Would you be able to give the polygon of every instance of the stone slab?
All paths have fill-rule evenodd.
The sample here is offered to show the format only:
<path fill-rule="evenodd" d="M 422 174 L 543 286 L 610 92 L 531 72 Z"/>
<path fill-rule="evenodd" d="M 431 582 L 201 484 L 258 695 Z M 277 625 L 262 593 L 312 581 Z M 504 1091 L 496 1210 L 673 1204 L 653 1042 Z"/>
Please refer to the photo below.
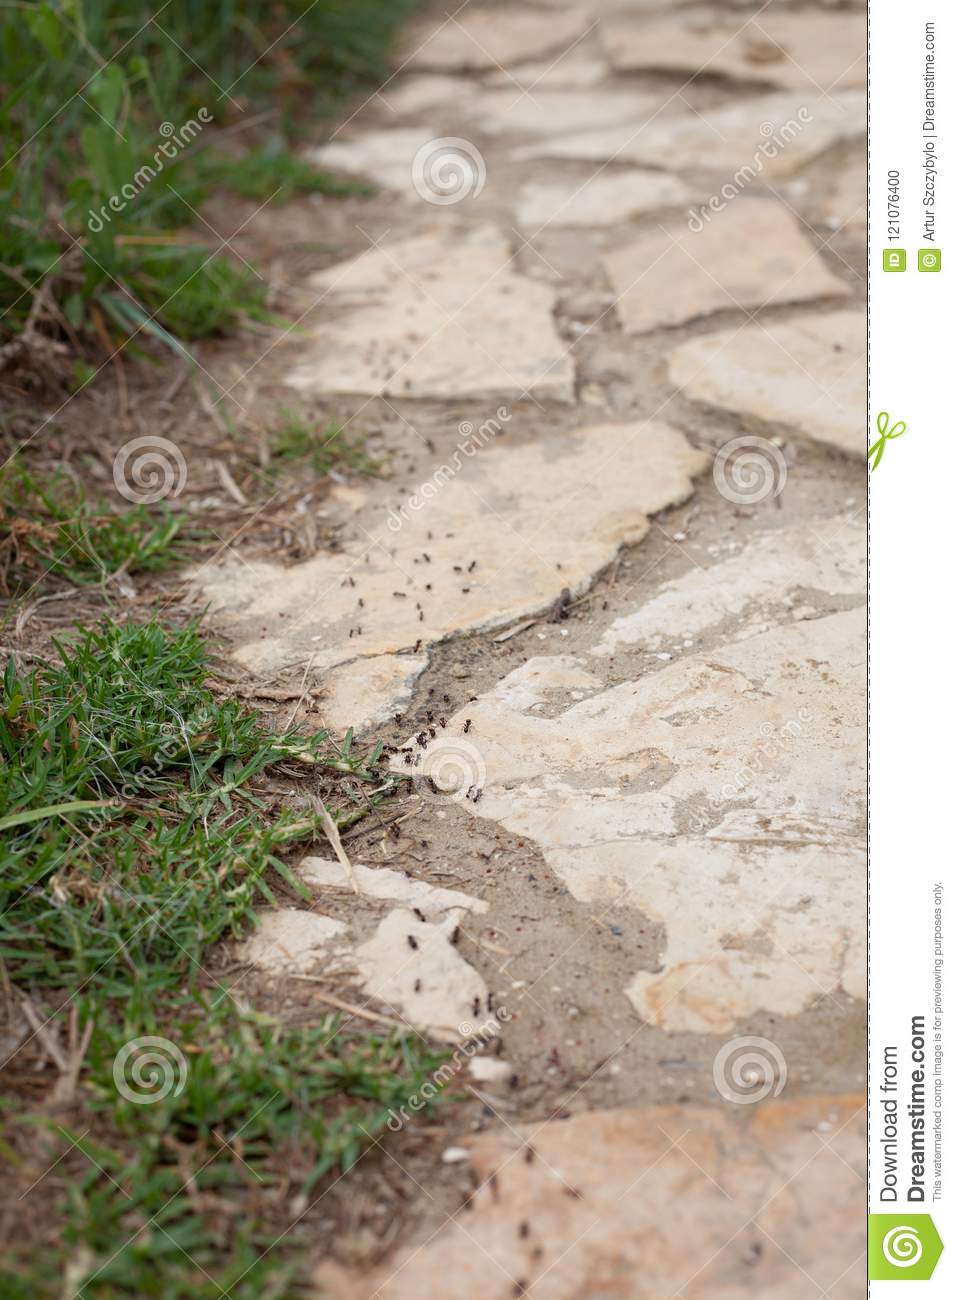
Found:
<path fill-rule="evenodd" d="M 643 1020 L 664 1029 L 721 1034 L 755 1013 L 797 1014 L 827 995 L 864 996 L 863 909 L 864 672 L 863 535 L 860 526 L 842 524 L 761 537 L 735 558 L 671 584 L 627 625 L 618 625 L 592 659 L 547 658 L 529 661 L 468 706 L 471 741 L 483 776 L 481 800 L 461 807 L 537 844 L 549 866 L 577 899 L 610 914 L 629 907 L 664 927 L 666 937 L 658 968 L 638 971 L 625 991 Z M 639 638 L 646 664 L 635 678 L 607 688 L 598 674 L 602 658 Z M 807 590 L 820 592 L 821 612 L 804 600 Z M 708 897 L 708 908 L 687 908 L 692 895 Z M 448 721 L 455 731 L 465 710 Z"/>
<path fill-rule="evenodd" d="M 704 74 L 821 93 L 839 88 L 862 87 L 866 82 L 866 19 L 862 13 L 823 13 L 816 11 L 781 13 L 764 10 L 755 15 L 717 14 L 713 11 L 691 10 L 641 21 L 625 16 L 604 18 L 600 29 L 602 45 L 612 66 L 619 72 L 670 72 L 691 76 Z"/>
<path fill-rule="evenodd" d="M 463 227 L 443 225 L 417 235 L 382 245 L 311 277 L 310 285 L 325 292 L 322 322 L 313 337 L 312 355 L 303 354 L 285 382 L 303 393 L 383 394 L 396 397 L 519 400 L 527 395 L 569 402 L 573 397 L 574 364 L 553 320 L 555 288 L 518 273 L 509 241 L 494 226 Z"/>
<path fill-rule="evenodd" d="M 712 216 L 702 229 L 690 229 L 687 221 L 672 221 L 665 227 L 645 232 L 629 245 L 604 257 L 604 264 L 616 296 L 616 309 L 627 333 L 636 334 L 680 324 L 723 310 L 749 310 L 768 305 L 832 297 L 847 297 L 850 288 L 830 271 L 814 250 L 796 219 L 777 201 L 743 197 Z"/>
<path fill-rule="evenodd" d="M 747 327 L 739 332 L 724 331 L 683 344 L 669 358 L 669 376 L 688 398 L 742 415 L 781 424 L 803 436 L 835 447 L 849 454 L 864 457 L 867 448 L 866 321 L 864 311 L 843 311 L 789 322 Z"/>
<path fill-rule="evenodd" d="M 518 196 L 516 214 L 520 225 L 537 228 L 549 225 L 561 226 L 604 226 L 620 224 L 632 216 L 690 203 L 695 194 L 683 181 L 662 171 L 636 170 L 602 172 L 582 180 L 570 178 L 527 182 Z"/>
<path fill-rule="evenodd" d="M 571 9 L 557 9 L 544 17 L 541 11 L 515 5 L 493 8 L 461 7 L 427 33 L 415 32 L 412 38 L 414 43 L 403 61 L 404 66 L 439 71 L 484 71 L 508 66 L 547 55 L 554 57 L 584 35 L 591 21 L 587 13 Z"/>
<path fill-rule="evenodd" d="M 199 596 L 210 604 L 219 628 L 233 635 L 235 657 L 254 671 L 274 670 L 314 656 L 315 678 L 321 685 L 324 671 L 346 662 L 392 654 L 472 629 L 493 628 L 549 607 L 565 588 L 580 594 L 623 544 L 640 540 L 649 528 L 648 515 L 686 498 L 692 492 L 692 476 L 706 468 L 708 457 L 692 448 L 682 434 L 659 422 L 639 422 L 550 433 L 548 442 L 508 443 L 508 433 L 483 441 L 481 426 L 471 431 L 466 454 L 456 451 L 407 497 L 396 485 L 379 484 L 366 505 L 347 520 L 340 553 L 322 553 L 289 569 L 265 561 L 226 562 L 214 570 L 205 565 L 194 576 Z M 434 538 L 442 539 L 441 563 Z"/>
<path fill-rule="evenodd" d="M 520 147 L 511 153 L 514 160 L 553 158 L 629 162 L 680 172 L 704 172 L 715 177 L 716 193 L 722 183 L 731 183 L 738 191 L 762 179 L 791 175 L 834 144 L 863 135 L 866 125 L 866 99 L 862 91 L 837 91 L 809 107 L 807 96 L 784 92 L 744 99 L 693 113 L 675 103 L 633 122 L 569 134 Z"/>
<path fill-rule="evenodd" d="M 863 1096 L 776 1099 L 759 1107 L 664 1107 L 605 1111 L 463 1138 L 477 1185 L 468 1205 L 441 1228 L 398 1248 L 377 1268 L 362 1275 L 328 1262 L 318 1270 L 316 1294 L 346 1300 L 416 1300 L 430 1294 L 453 1300 L 530 1295 L 542 1300 L 746 1300 L 806 1300 L 811 1293 L 835 1300 L 859 1300 L 866 1290 L 863 1255 L 865 1111 Z"/>

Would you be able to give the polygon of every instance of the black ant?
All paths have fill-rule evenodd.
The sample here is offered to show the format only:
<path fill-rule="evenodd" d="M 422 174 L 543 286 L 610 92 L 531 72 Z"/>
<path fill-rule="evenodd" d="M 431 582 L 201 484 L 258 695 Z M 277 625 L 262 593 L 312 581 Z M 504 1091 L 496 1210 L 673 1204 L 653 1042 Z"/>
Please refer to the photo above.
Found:
<path fill-rule="evenodd" d="M 470 731 L 472 723 L 471 719 L 466 719 L 465 723 L 463 727 L 463 734 L 466 734 Z"/>

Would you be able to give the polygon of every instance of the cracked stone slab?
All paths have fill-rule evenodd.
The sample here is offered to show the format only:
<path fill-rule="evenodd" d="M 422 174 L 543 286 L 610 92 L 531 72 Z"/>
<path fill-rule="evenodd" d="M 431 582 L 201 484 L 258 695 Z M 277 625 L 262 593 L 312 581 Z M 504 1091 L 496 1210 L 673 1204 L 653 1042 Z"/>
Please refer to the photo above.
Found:
<path fill-rule="evenodd" d="M 554 57 L 560 50 L 568 48 L 584 35 L 591 21 L 587 13 L 574 10 L 558 10 L 545 16 L 538 10 L 516 6 L 496 8 L 463 8 L 436 27 L 426 37 L 415 36 L 415 47 L 403 64 L 412 68 L 442 71 L 482 71 L 509 66 L 548 54 Z"/>
<path fill-rule="evenodd" d="M 538 228 L 546 225 L 567 226 L 599 226 L 616 225 L 635 215 L 688 204 L 695 194 L 681 179 L 659 171 L 636 169 L 595 175 L 583 180 L 568 178 L 527 182 L 518 196 L 516 212 L 518 224 Z"/>
<path fill-rule="evenodd" d="M 638 628 L 618 626 L 603 652 L 640 637 L 648 650 L 667 635 L 669 651 L 652 655 L 636 679 L 605 687 L 601 656 L 532 660 L 467 707 L 483 796 L 460 806 L 538 844 L 546 862 L 577 900 L 609 910 L 632 907 L 665 929 L 664 948 L 656 969 L 631 972 L 626 994 L 644 1020 L 664 1029 L 702 1033 L 726 1032 L 757 1011 L 796 1015 L 827 994 L 864 995 L 864 944 L 857 925 L 864 885 L 863 824 L 864 625 L 861 527 L 837 523 L 758 539 L 734 559 L 674 583 L 635 616 Z M 708 909 L 688 909 L 688 897 L 704 894 Z M 465 710 L 448 722 L 457 731 Z"/>
<path fill-rule="evenodd" d="M 604 19 L 600 31 L 602 46 L 615 71 L 647 71 L 713 75 L 826 94 L 837 88 L 862 87 L 866 80 L 866 21 L 864 13 L 761 13 L 753 18 L 693 10 L 641 22 L 627 17 Z"/>
<path fill-rule="evenodd" d="M 364 897 L 405 903 L 410 908 L 418 908 L 428 921 L 447 921 L 450 916 L 458 923 L 468 912 L 483 913 L 489 909 L 487 903 L 460 891 L 442 888 L 407 876 L 402 872 L 383 867 L 371 868 L 355 863 L 353 867 L 356 882 Z M 352 882 L 346 869 L 339 861 L 308 856 L 300 861 L 297 871 L 304 883 L 318 890 L 329 889 L 352 889 Z"/>
<path fill-rule="evenodd" d="M 713 334 L 682 345 L 669 358 L 669 376 L 688 398 L 744 415 L 783 424 L 798 434 L 833 446 L 848 454 L 864 456 L 866 449 L 866 319 L 863 311 L 846 311 L 794 321 Z"/>
<path fill-rule="evenodd" d="M 747 310 L 768 305 L 848 295 L 851 289 L 831 272 L 807 240 L 795 218 L 775 200 L 744 198 L 715 214 L 701 230 L 689 229 L 687 221 L 673 221 L 666 227 L 648 231 L 623 248 L 605 256 L 604 265 L 616 295 L 616 307 L 625 330 L 634 335 L 660 328 L 673 326 L 723 310 Z"/>
<path fill-rule="evenodd" d="M 818 592 L 835 601 L 859 600 L 866 581 L 864 542 L 859 525 L 838 524 L 784 530 L 765 536 L 758 546 L 750 546 L 720 564 L 719 582 L 706 582 L 697 569 L 664 585 L 658 593 L 634 613 L 616 619 L 590 653 L 597 658 L 606 658 L 622 647 L 638 645 L 650 652 L 684 651 L 687 639 L 697 646 L 706 630 L 726 623 L 729 640 L 742 640 L 770 627 L 766 610 L 779 601 L 783 615 L 795 618 L 810 616 L 814 610 L 790 594 Z M 552 671 L 548 680 L 563 680 Z"/>
<path fill-rule="evenodd" d="M 286 383 L 304 393 L 341 393 L 433 398 L 520 400 L 527 395 L 568 402 L 573 398 L 574 364 L 552 318 L 556 292 L 553 286 L 517 273 L 510 243 L 496 227 L 485 225 L 469 228 L 446 226 L 377 247 L 309 278 L 310 285 L 326 291 L 320 325 L 313 337 L 313 345 L 286 378 Z"/>
<path fill-rule="evenodd" d="M 356 1273 L 329 1261 L 319 1266 L 316 1295 L 335 1295 L 338 1300 L 415 1300 L 429 1294 L 451 1300 L 529 1294 L 540 1300 L 642 1300 L 680 1295 L 687 1300 L 801 1300 L 812 1290 L 836 1300 L 858 1300 L 866 1287 L 858 1230 L 864 1210 L 865 1104 L 862 1095 L 775 1099 L 760 1106 L 682 1106 L 608 1110 L 463 1138 L 476 1186 L 467 1208 L 427 1239 L 405 1243 L 371 1272 Z"/>
<path fill-rule="evenodd" d="M 351 727 L 357 733 L 389 721 L 396 712 L 404 709 L 410 701 L 418 678 L 428 665 L 428 656 L 419 654 L 386 655 L 358 659 L 327 670 L 322 677 L 322 696 L 319 709 L 323 725 L 339 735 Z"/>
<path fill-rule="evenodd" d="M 508 443 L 506 434 L 472 448 L 474 455 L 451 455 L 410 498 L 394 485 L 381 484 L 348 521 L 341 552 L 319 554 L 289 569 L 266 562 L 227 562 L 213 571 L 206 565 L 193 578 L 220 627 L 234 636 L 234 657 L 255 671 L 278 668 L 312 657 L 316 675 L 345 662 L 393 654 L 420 641 L 423 647 L 459 632 L 497 627 L 551 606 L 564 588 L 580 595 L 623 544 L 637 542 L 649 531 L 649 515 L 690 496 L 693 476 L 707 467 L 708 457 L 691 447 L 683 435 L 664 423 L 644 421 L 551 433 L 547 442 Z M 436 551 L 429 534 L 442 539 L 441 562 Z"/>
<path fill-rule="evenodd" d="M 633 162 L 674 171 L 704 171 L 742 188 L 764 177 L 773 178 L 792 174 L 833 144 L 859 136 L 866 130 L 866 96 L 861 92 L 844 90 L 817 101 L 810 110 L 805 96 L 782 92 L 691 113 L 680 109 L 625 124 L 538 142 L 513 151 L 512 159 L 562 158 L 601 161 Z"/>

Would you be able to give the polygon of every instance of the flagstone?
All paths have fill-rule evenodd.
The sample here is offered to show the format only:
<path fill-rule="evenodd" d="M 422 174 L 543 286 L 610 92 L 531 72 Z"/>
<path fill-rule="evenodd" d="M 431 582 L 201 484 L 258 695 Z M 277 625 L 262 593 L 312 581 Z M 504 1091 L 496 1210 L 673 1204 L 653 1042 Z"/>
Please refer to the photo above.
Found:
<path fill-rule="evenodd" d="M 410 701 L 418 678 L 428 665 L 428 656 L 419 654 L 385 654 L 355 660 L 327 670 L 322 674 L 322 694 L 317 706 L 323 725 L 341 736 L 349 727 L 358 733 L 390 720 L 396 711 L 405 708 Z"/>
<path fill-rule="evenodd" d="M 511 66 L 506 69 L 489 72 L 484 79 L 486 85 L 512 87 L 517 94 L 519 87 L 529 89 L 534 96 L 537 88 L 549 88 L 557 86 L 578 87 L 594 86 L 604 81 L 609 75 L 609 67 L 604 59 L 583 51 L 583 45 L 578 45 L 558 58 L 548 58 Z"/>
<path fill-rule="evenodd" d="M 442 1227 L 401 1246 L 376 1268 L 359 1274 L 325 1261 L 316 1274 L 316 1296 L 335 1295 L 338 1300 L 414 1300 L 430 1294 L 453 1300 L 532 1294 L 539 1300 L 640 1300 L 681 1295 L 689 1300 L 788 1300 L 825 1292 L 831 1300 L 857 1300 L 866 1288 L 860 1230 L 865 1211 L 864 1166 L 866 1105 L 862 1095 L 777 1098 L 761 1106 L 669 1106 L 601 1111 L 462 1137 L 461 1148 L 469 1162 L 474 1189 L 466 1207 Z"/>
<path fill-rule="evenodd" d="M 635 335 L 664 326 L 673 326 L 726 309 L 749 310 L 766 305 L 849 295 L 849 287 L 830 271 L 811 246 L 798 223 L 777 200 L 741 199 L 711 216 L 701 229 L 684 219 L 642 234 L 632 243 L 606 256 L 603 262 L 616 295 L 616 308 L 626 331 Z"/>
<path fill-rule="evenodd" d="M 278 908 L 258 913 L 258 926 L 250 938 L 236 946 L 236 958 L 258 968 L 275 973 L 305 974 L 313 970 L 317 963 L 342 950 L 347 937 L 347 926 L 338 920 L 303 909 Z"/>
<path fill-rule="evenodd" d="M 863 457 L 866 450 L 866 318 L 863 311 L 844 311 L 781 323 L 747 327 L 739 332 L 724 331 L 693 340 L 676 349 L 669 358 L 669 377 L 686 397 L 747 416 L 782 424 L 798 434 L 835 446 L 846 453 Z"/>
<path fill-rule="evenodd" d="M 675 171 L 701 171 L 722 177 L 737 192 L 758 180 L 793 174 L 833 144 L 864 134 L 866 121 L 866 96 L 858 90 L 837 91 L 809 107 L 807 96 L 782 92 L 738 101 L 693 113 L 676 103 L 651 116 L 630 122 L 548 139 L 513 150 L 512 159 L 561 158 L 639 163 Z"/>
<path fill-rule="evenodd" d="M 511 5 L 485 9 L 464 6 L 436 26 L 428 36 L 414 35 L 415 45 L 403 63 L 413 68 L 446 71 L 474 71 L 508 66 L 549 54 L 553 55 L 570 46 L 585 33 L 591 20 L 586 12 L 574 10 L 558 10 L 545 15 L 539 10 Z"/>
<path fill-rule="evenodd" d="M 471 740 L 483 775 L 481 800 L 461 807 L 537 844 L 549 865 L 575 898 L 606 909 L 634 909 L 666 929 L 665 945 L 657 969 L 636 971 L 625 991 L 643 1020 L 665 1029 L 702 1033 L 726 1032 L 757 1011 L 796 1015 L 825 994 L 864 995 L 863 935 L 857 923 L 863 898 L 863 622 L 860 525 L 761 538 L 730 562 L 692 574 L 662 595 L 638 628 L 646 658 L 635 679 L 604 688 L 599 660 L 533 659 L 467 706 Z M 794 605 L 807 578 L 824 607 L 803 612 Z M 655 627 L 670 634 L 667 662 L 653 653 Z M 707 896 L 708 908 L 688 908 L 688 896 Z M 635 638 L 618 626 L 612 649 Z M 797 554 L 791 574 L 782 563 L 790 547 Z"/>
<path fill-rule="evenodd" d="M 602 47 L 616 71 L 666 71 L 693 76 L 707 74 L 823 93 L 838 88 L 865 86 L 866 78 L 866 21 L 864 13 L 823 13 L 816 11 L 793 13 L 760 12 L 756 15 L 716 14 L 712 11 L 690 10 L 653 19 L 637 20 L 625 16 L 604 18 L 600 28 Z"/>
<path fill-rule="evenodd" d="M 538 228 L 545 225 L 568 226 L 602 226 L 619 224 L 631 216 L 690 203 L 694 192 L 680 180 L 662 172 L 648 170 L 608 171 L 583 179 L 565 178 L 527 183 L 518 196 L 516 213 L 519 224 Z"/>
<path fill-rule="evenodd" d="M 194 575 L 200 597 L 211 606 L 220 628 L 233 634 L 235 658 L 257 672 L 311 659 L 318 682 L 329 668 L 436 642 L 454 633 L 499 626 L 550 607 L 564 589 L 580 594 L 625 543 L 637 542 L 649 531 L 649 515 L 691 495 L 693 475 L 705 468 L 708 457 L 692 448 L 681 433 L 660 422 L 642 422 L 550 432 L 548 440 L 510 444 L 507 433 L 481 441 L 475 428 L 423 483 L 404 492 L 392 484 L 377 484 L 366 504 L 345 515 L 342 550 L 319 554 L 289 569 L 262 561 L 227 561 L 213 571 L 206 565 Z M 441 561 L 436 557 L 436 538 L 441 539 Z"/>
<path fill-rule="evenodd" d="M 330 169 L 361 177 L 387 188 L 397 190 L 415 199 L 413 180 L 413 163 L 419 150 L 435 138 L 435 132 L 419 127 L 397 128 L 369 131 L 337 139 L 307 151 L 306 157 L 320 168 Z"/>
<path fill-rule="evenodd" d="M 351 874 L 340 861 L 307 856 L 297 865 L 297 873 L 304 883 L 320 891 L 330 889 L 352 890 L 354 881 L 363 897 L 401 902 L 418 909 L 427 921 L 447 921 L 451 916 L 457 924 L 468 912 L 482 913 L 488 910 L 486 903 L 461 891 L 442 888 L 406 875 L 399 871 L 384 867 L 371 868 L 354 862 Z"/>
<path fill-rule="evenodd" d="M 552 320 L 556 294 L 554 286 L 518 273 L 509 240 L 492 225 L 463 228 L 444 224 L 407 238 L 383 244 L 313 276 L 308 283 L 325 293 L 323 311 L 310 352 L 303 353 L 285 382 L 304 393 L 383 394 L 396 397 L 519 400 L 527 395 L 569 402 L 573 397 L 574 364 Z"/>
<path fill-rule="evenodd" d="M 497 1034 L 498 1020 L 488 1016 L 488 988 L 481 976 L 464 959 L 450 940 L 458 922 L 452 914 L 439 924 L 422 923 L 413 912 L 399 907 L 382 920 L 372 938 L 354 950 L 356 964 L 368 995 L 385 1003 L 417 1028 L 451 1043 L 470 1038 L 478 1025 L 488 1023 Z"/>
<path fill-rule="evenodd" d="M 483 92 L 463 104 L 481 125 L 482 131 L 486 136 L 509 132 L 549 136 L 563 136 L 569 132 L 626 122 L 643 115 L 651 116 L 661 100 L 650 94 L 639 94 L 631 90 L 588 90 L 536 88 L 528 94 L 523 94 L 519 88 L 512 86 Z"/>

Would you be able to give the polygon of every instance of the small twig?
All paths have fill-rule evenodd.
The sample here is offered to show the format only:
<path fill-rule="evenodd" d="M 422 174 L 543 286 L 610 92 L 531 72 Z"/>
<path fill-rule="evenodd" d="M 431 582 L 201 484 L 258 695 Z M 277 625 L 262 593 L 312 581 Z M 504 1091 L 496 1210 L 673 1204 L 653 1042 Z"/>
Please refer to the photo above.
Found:
<path fill-rule="evenodd" d="M 242 506 L 248 506 L 248 500 L 238 485 L 224 462 L 217 459 L 215 466 L 217 474 L 224 489 L 236 503 Z"/>
<path fill-rule="evenodd" d="M 347 1002 L 331 994 L 316 990 L 313 995 L 315 999 L 326 1003 L 352 1015 L 372 1022 L 384 1024 L 401 1029 L 408 1029 L 407 1025 L 377 1013 L 370 1012 L 363 1008 Z M 316 983 L 322 982 L 321 978 L 295 974 L 290 977 L 305 982 Z"/>
<path fill-rule="evenodd" d="M 309 674 L 318 651 L 318 649 L 313 652 L 308 661 L 304 670 L 301 683 L 299 696 L 284 729 L 287 733 L 292 727 L 299 710 L 307 693 L 307 685 Z"/>
<path fill-rule="evenodd" d="M 361 891 L 358 884 L 353 866 L 343 847 L 338 828 L 333 820 L 320 796 L 316 794 L 310 794 L 309 797 L 318 812 L 327 836 L 339 862 L 346 871 L 355 894 L 360 895 Z"/>
<path fill-rule="evenodd" d="M 61 1073 L 66 1073 L 70 1067 L 55 1037 L 49 1032 L 46 1022 L 42 1022 L 29 997 L 23 996 L 21 1000 L 23 1011 L 34 1033 L 39 1040 L 47 1054 Z"/>

